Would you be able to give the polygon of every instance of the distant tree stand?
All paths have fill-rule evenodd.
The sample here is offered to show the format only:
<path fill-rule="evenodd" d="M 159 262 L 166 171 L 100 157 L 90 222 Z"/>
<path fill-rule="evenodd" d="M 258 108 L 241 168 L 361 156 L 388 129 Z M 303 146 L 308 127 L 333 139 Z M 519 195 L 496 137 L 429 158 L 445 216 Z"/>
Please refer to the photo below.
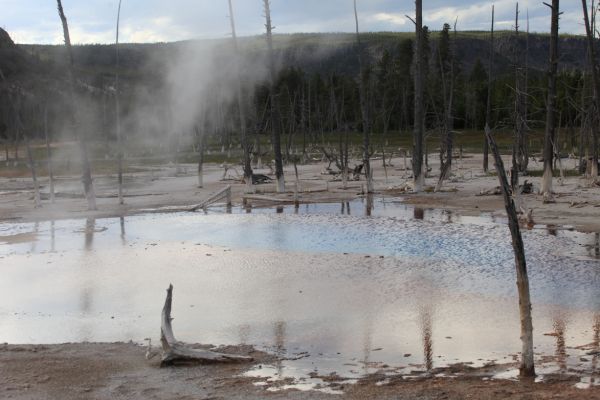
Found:
<path fill-rule="evenodd" d="M 181 363 L 205 363 L 232 362 L 253 361 L 251 357 L 221 353 L 205 350 L 191 348 L 176 340 L 173 333 L 171 323 L 172 319 L 171 314 L 173 286 L 171 284 L 167 290 L 167 297 L 162 311 L 161 322 L 161 341 L 163 353 L 162 356 L 161 366 L 171 365 Z"/>

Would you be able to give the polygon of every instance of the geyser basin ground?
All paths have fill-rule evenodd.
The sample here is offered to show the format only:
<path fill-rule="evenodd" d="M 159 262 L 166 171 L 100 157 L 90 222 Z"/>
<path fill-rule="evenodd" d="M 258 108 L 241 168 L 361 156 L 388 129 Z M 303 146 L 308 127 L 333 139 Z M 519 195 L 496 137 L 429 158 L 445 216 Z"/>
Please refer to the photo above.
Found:
<path fill-rule="evenodd" d="M 378 371 L 405 375 L 462 362 L 475 366 L 512 362 L 520 351 L 518 311 L 513 258 L 508 227 L 489 218 L 461 218 L 439 211 L 414 209 L 391 201 L 376 201 L 370 217 L 365 216 L 365 202 L 350 202 L 351 215 L 347 215 L 348 205 L 336 204 L 301 206 L 296 215 L 293 209 L 234 210 L 232 215 L 218 210 L 203 214 L 155 214 L 112 219 L 55 221 L 36 224 L 0 224 L 0 294 L 0 342 L 21 343 L 107 342 L 158 338 L 162 305 L 168 283 L 174 283 L 174 331 L 181 341 L 220 344 L 251 344 L 280 354 L 286 361 L 248 373 L 273 379 L 293 377 L 314 386 L 315 381 L 307 378 L 314 372 L 321 376 L 334 372 L 350 379 Z M 597 357 L 587 355 L 600 333 L 600 262 L 596 259 L 598 235 L 542 228 L 524 232 L 532 294 L 537 360 L 544 363 L 540 371 L 577 372 L 585 385 L 595 373 Z"/>

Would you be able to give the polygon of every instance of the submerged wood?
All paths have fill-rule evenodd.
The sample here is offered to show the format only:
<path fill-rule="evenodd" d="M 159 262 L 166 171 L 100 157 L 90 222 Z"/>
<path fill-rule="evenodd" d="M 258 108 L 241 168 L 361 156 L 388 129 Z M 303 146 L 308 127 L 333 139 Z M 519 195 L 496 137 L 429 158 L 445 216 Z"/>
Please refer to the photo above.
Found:
<path fill-rule="evenodd" d="M 173 286 L 171 284 L 167 290 L 167 295 L 161 317 L 161 341 L 163 353 L 162 356 L 161 366 L 172 365 L 178 363 L 204 363 L 229 362 L 252 361 L 251 357 L 214 352 L 208 350 L 196 349 L 189 347 L 182 343 L 177 341 L 174 336 L 171 323 L 173 319 L 171 315 Z"/>

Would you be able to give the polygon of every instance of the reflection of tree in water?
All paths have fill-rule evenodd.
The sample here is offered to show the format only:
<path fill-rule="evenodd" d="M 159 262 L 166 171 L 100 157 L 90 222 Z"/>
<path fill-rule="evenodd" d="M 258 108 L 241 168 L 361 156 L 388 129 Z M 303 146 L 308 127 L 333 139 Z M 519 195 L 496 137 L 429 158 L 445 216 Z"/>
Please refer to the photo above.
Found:
<path fill-rule="evenodd" d="M 95 218 L 88 217 L 86 220 L 85 235 L 85 244 L 84 246 L 85 250 L 91 250 L 93 246 L 94 235 L 95 231 Z"/>
<path fill-rule="evenodd" d="M 373 194 L 369 194 L 366 196 L 366 200 L 365 215 L 367 216 L 371 216 L 374 209 L 374 198 Z"/>
<path fill-rule="evenodd" d="M 246 324 L 243 324 L 238 327 L 238 332 L 239 336 L 240 344 L 243 345 L 247 344 L 249 340 L 251 329 L 250 325 Z"/>
<path fill-rule="evenodd" d="M 283 360 L 285 356 L 286 348 L 285 350 L 286 330 L 286 325 L 285 321 L 277 321 L 274 326 L 275 332 L 275 353 L 277 356 L 276 368 L 277 368 L 278 375 L 281 379 L 283 376 Z"/>
<path fill-rule="evenodd" d="M 429 304 L 419 308 L 420 317 L 420 321 L 423 345 L 424 364 L 427 372 L 430 372 L 433 368 L 433 350 L 432 327 L 432 308 Z"/>
<path fill-rule="evenodd" d="M 594 355 L 592 356 L 591 369 L 592 376 L 591 377 L 591 381 L 592 385 L 595 384 L 600 383 L 600 378 L 598 372 L 598 363 L 600 356 L 600 314 L 596 313 L 594 317 L 594 321 L 593 334 L 594 334 L 592 343 Z"/>
<path fill-rule="evenodd" d="M 126 245 L 126 240 L 125 223 L 125 219 L 122 215 L 122 217 L 120 217 L 120 236 L 122 244 L 122 245 Z"/>
<path fill-rule="evenodd" d="M 51 251 L 54 252 L 56 251 L 55 246 L 55 222 L 53 219 L 50 224 L 51 245 Z"/>
<path fill-rule="evenodd" d="M 31 252 L 35 252 L 37 247 L 37 240 L 39 232 L 39 222 L 35 222 L 34 227 L 34 239 L 31 243 Z"/>
<path fill-rule="evenodd" d="M 413 211 L 413 215 L 415 220 L 423 220 L 424 218 L 424 209 L 416 207 L 415 207 Z"/>
<path fill-rule="evenodd" d="M 341 205 L 341 214 L 343 215 L 348 214 L 346 215 L 351 215 L 350 204 L 350 202 L 342 202 Z"/>
<path fill-rule="evenodd" d="M 567 368 L 567 361 L 566 342 L 565 337 L 566 329 L 566 325 L 567 325 L 563 316 L 558 314 L 553 317 L 553 323 L 554 331 L 556 339 L 556 349 L 555 353 L 557 364 L 561 372 L 566 372 Z"/>

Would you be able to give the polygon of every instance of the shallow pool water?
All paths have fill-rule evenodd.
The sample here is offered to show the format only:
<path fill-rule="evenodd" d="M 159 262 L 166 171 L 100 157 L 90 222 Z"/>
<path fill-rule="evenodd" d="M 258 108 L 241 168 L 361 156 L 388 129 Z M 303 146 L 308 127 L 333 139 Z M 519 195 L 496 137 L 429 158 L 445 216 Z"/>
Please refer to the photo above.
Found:
<path fill-rule="evenodd" d="M 212 210 L 205 214 L 152 214 L 122 218 L 55 221 L 33 224 L 0 224 L 0 343 L 50 343 L 157 339 L 165 290 L 170 282 L 174 284 L 174 331 L 180 341 L 220 344 L 250 344 L 282 355 L 279 365 L 266 366 L 249 374 L 275 380 L 292 376 L 308 386 L 320 383 L 316 377 L 335 372 L 342 377 L 353 378 L 375 371 L 408 374 L 462 362 L 475 366 L 514 361 L 520 348 L 514 265 L 508 227 L 490 216 L 462 217 L 443 211 L 414 209 L 393 199 L 368 202 L 299 206 L 301 208 Z M 600 331 L 600 263 L 596 257 L 599 236 L 550 227 L 537 227 L 524 233 L 532 294 L 537 358 L 551 370 L 579 371 L 591 382 L 599 357 L 586 354 L 597 350 Z"/>

